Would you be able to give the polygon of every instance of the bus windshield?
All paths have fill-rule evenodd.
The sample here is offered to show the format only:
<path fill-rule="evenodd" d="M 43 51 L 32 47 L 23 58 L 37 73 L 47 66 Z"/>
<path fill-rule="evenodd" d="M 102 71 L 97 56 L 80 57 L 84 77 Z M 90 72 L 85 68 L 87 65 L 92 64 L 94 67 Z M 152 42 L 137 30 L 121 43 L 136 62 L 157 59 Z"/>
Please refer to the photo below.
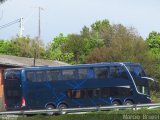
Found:
<path fill-rule="evenodd" d="M 127 67 L 130 72 L 132 76 L 137 77 L 146 77 L 144 70 L 140 67 L 142 66 L 136 65 L 129 65 L 131 66 L 128 65 Z"/>

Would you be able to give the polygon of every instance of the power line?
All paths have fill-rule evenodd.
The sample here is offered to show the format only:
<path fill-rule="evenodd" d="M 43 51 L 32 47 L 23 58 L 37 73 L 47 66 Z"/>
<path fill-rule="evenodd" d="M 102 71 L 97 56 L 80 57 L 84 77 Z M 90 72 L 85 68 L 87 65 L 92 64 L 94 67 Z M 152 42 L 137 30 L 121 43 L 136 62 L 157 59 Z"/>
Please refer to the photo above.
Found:
<path fill-rule="evenodd" d="M 2 29 L 10 26 L 19 22 L 20 22 L 20 19 L 16 19 L 18 20 L 15 20 L 6 24 L 5 24 L 1 26 L 0 25 L 0 29 Z"/>
<path fill-rule="evenodd" d="M 0 29 L 2 29 L 8 27 L 17 23 L 20 23 L 19 27 L 20 27 L 19 37 L 22 37 L 23 35 L 24 28 L 23 21 L 23 17 L 21 17 L 21 18 L 8 23 L 1 26 L 0 25 Z"/>

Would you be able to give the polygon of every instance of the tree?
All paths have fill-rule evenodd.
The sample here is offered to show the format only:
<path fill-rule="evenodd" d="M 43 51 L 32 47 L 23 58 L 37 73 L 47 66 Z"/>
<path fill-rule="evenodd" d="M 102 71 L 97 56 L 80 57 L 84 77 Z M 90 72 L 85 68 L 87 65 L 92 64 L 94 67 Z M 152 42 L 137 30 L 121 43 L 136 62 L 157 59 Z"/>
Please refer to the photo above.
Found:
<path fill-rule="evenodd" d="M 61 32 L 59 35 L 60 36 L 55 37 L 52 42 L 48 45 L 47 52 L 47 57 L 50 59 L 62 61 L 69 63 L 71 62 L 71 60 L 73 57 L 72 53 L 70 53 L 62 52 L 62 46 L 63 46 L 65 45 L 67 40 L 68 40 L 68 36 L 64 36 Z"/>
<path fill-rule="evenodd" d="M 151 62 L 146 64 L 147 68 L 148 67 L 147 71 L 148 69 L 148 73 L 150 73 L 150 75 L 159 80 L 160 83 L 160 73 L 159 75 L 160 67 L 160 33 L 154 31 L 150 33 L 149 34 L 149 35 L 147 39 L 146 38 L 146 43 L 148 47 L 148 50 L 149 56 L 148 60 L 151 59 L 153 60 Z"/>
<path fill-rule="evenodd" d="M 86 61 L 87 63 L 92 62 L 100 62 L 109 61 L 107 62 L 116 61 L 139 61 L 141 58 L 141 62 L 142 61 L 146 53 L 145 53 L 144 49 L 146 49 L 145 43 L 143 39 L 138 35 L 137 35 L 136 31 L 132 28 L 127 28 L 124 26 L 120 24 L 116 25 L 113 25 L 109 27 L 111 28 L 107 30 L 109 31 L 103 34 L 108 38 L 110 38 L 110 42 L 106 41 L 108 39 L 103 39 L 105 43 L 109 43 L 110 44 L 105 44 L 105 47 L 99 48 L 100 49 L 95 48 L 88 56 Z M 111 34 L 108 34 L 109 33 Z"/>
<path fill-rule="evenodd" d="M 2 40 L 0 42 L 0 53 L 3 54 L 13 55 L 23 57 L 34 57 L 34 55 L 35 49 L 36 49 L 38 57 L 40 58 L 44 58 L 45 53 L 45 49 L 44 49 L 42 44 L 37 44 L 37 42 L 35 40 L 31 39 L 28 37 L 20 37 L 22 38 L 17 37 L 19 38 L 14 38 L 11 40 L 6 41 Z"/>
<path fill-rule="evenodd" d="M 154 31 L 150 33 L 148 39 L 147 37 L 146 42 L 148 46 L 150 51 L 155 54 L 159 56 L 160 58 L 160 33 Z"/>
<path fill-rule="evenodd" d="M 12 43 L 8 40 L 0 40 L 0 53 L 3 54 L 11 54 L 10 48 L 11 44 Z"/>
<path fill-rule="evenodd" d="M 144 52 L 144 49 L 146 49 L 145 43 L 143 39 L 138 35 L 134 28 L 128 28 L 120 24 L 116 25 L 110 25 L 109 21 L 107 20 L 103 20 L 101 21 L 97 21 L 90 26 L 90 28 L 85 26 L 83 27 L 81 33 L 80 31 L 80 35 L 72 34 L 67 35 L 66 37 L 61 34 L 53 40 L 53 41 L 49 46 L 48 52 L 51 59 L 54 59 L 63 61 L 68 62 L 72 64 L 79 63 L 85 63 L 104 61 L 139 61 L 139 60 L 143 61 L 145 58 L 146 52 Z"/>
<path fill-rule="evenodd" d="M 81 63 L 83 62 L 83 58 L 85 54 L 85 47 L 86 43 L 84 39 L 81 39 L 83 38 L 79 35 L 74 34 L 70 34 L 69 36 L 68 34 L 68 38 L 66 42 L 62 47 L 61 49 L 63 53 L 68 54 L 72 54 L 72 61 L 74 61 L 70 63 L 74 64 Z"/>
<path fill-rule="evenodd" d="M 86 26 L 81 33 L 83 35 L 70 34 L 66 36 L 66 37 L 61 34 L 55 38 L 54 39 L 48 47 L 48 52 L 47 52 L 50 59 L 54 59 L 70 63 L 71 64 L 80 63 L 84 63 L 85 59 L 85 58 L 93 48 L 98 47 L 102 47 L 104 45 L 103 40 L 102 40 L 98 37 L 99 36 L 94 34 L 90 35 L 90 32 L 88 28 Z M 88 30 L 88 34 L 87 32 Z M 87 30 L 84 30 L 85 29 Z"/>
<path fill-rule="evenodd" d="M 109 22 L 109 21 L 105 19 L 106 20 L 98 21 L 97 21 L 91 25 L 91 33 L 93 37 L 97 37 L 98 39 L 102 41 L 103 39 L 103 41 L 106 46 L 110 46 L 112 33 L 111 32 L 112 27 Z"/>

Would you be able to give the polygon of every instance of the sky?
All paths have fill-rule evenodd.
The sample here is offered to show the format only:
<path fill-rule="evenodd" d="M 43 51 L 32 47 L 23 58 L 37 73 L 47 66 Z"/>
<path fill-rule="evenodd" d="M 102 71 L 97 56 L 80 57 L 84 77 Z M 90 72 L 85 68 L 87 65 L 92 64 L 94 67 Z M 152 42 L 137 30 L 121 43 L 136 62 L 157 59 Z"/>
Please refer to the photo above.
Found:
<path fill-rule="evenodd" d="M 99 20 L 108 19 L 111 24 L 122 24 L 127 27 L 134 27 L 143 38 L 146 39 L 151 31 L 155 31 L 160 32 L 160 0 L 6 0 L 8 1 L 0 5 L 0 26 L 18 19 L 23 16 L 24 20 L 24 36 L 29 36 L 34 39 L 38 34 L 38 8 L 39 6 L 43 8 L 41 11 L 41 38 L 45 44 L 46 44 L 52 41 L 54 37 L 58 36 L 61 32 L 65 35 L 73 33 L 75 34 L 79 34 L 85 24 L 88 28 L 90 25 Z M 19 23 L 13 25 L 6 28 L 0 29 L 0 39 L 10 39 L 15 37 L 20 32 Z"/>

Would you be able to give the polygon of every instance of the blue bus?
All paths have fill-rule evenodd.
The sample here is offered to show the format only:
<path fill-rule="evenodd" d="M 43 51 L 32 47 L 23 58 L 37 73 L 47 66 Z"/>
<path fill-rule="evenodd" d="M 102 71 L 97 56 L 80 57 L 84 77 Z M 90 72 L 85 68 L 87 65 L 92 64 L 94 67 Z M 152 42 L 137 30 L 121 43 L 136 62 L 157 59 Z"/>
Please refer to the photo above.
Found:
<path fill-rule="evenodd" d="M 82 107 L 100 106 L 115 105 L 139 104 L 144 103 L 151 103 L 149 87 L 149 80 L 152 78 L 148 78 L 140 64 L 136 63 L 132 63 L 126 62 L 127 63 L 113 62 L 110 63 L 83 64 L 81 65 L 59 66 L 58 67 L 52 66 L 47 66 L 16 68 L 6 69 L 4 76 L 4 90 L 5 106 L 6 110 L 41 109 L 69 108 Z"/>

